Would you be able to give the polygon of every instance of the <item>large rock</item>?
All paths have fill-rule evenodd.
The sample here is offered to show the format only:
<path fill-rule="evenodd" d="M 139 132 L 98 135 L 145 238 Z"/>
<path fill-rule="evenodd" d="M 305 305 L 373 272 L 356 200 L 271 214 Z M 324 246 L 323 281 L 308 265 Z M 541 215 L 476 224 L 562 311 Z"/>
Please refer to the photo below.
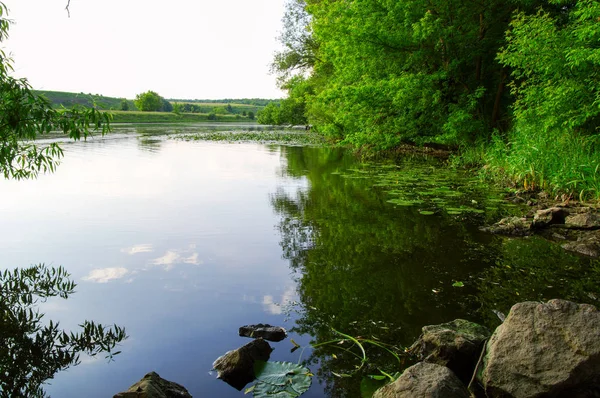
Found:
<path fill-rule="evenodd" d="M 418 340 L 410 347 L 409 351 L 421 360 L 448 367 L 464 382 L 468 383 L 471 378 L 485 341 L 491 334 L 488 329 L 478 324 L 460 319 L 447 323 L 422 327 L 422 333 Z"/>
<path fill-rule="evenodd" d="M 421 362 L 406 369 L 403 373 L 396 381 L 377 390 L 372 398 L 469 398 L 470 395 L 467 389 L 450 369 L 440 365 L 425 362 Z"/>
<path fill-rule="evenodd" d="M 213 367 L 218 373 L 218 378 L 226 382 L 236 389 L 241 390 L 249 383 L 255 379 L 254 368 L 255 361 L 268 361 L 272 349 L 268 343 L 262 339 L 257 339 L 235 350 L 229 351 L 214 361 Z"/>
<path fill-rule="evenodd" d="M 581 208 L 583 210 L 578 213 L 567 216 L 565 220 L 565 227 L 569 228 L 580 229 L 600 229 L 600 215 L 589 208 Z"/>
<path fill-rule="evenodd" d="M 156 372 L 151 372 L 147 374 L 139 381 L 130 387 L 127 391 L 116 394 L 113 398 L 192 398 L 188 391 L 182 386 L 176 383 L 163 379 Z"/>
<path fill-rule="evenodd" d="M 479 376 L 488 397 L 585 397 L 600 396 L 600 312 L 593 306 L 585 304 L 579 305 L 565 300 L 552 300 L 547 303 L 527 302 L 514 305 L 504 323 L 498 327 L 488 342 L 482 372 Z"/>
<path fill-rule="evenodd" d="M 567 210 L 561 207 L 554 207 L 546 209 L 539 210 L 535 213 L 532 224 L 532 228 L 542 228 L 546 227 L 550 225 L 559 224 L 564 224 L 567 216 L 569 214 Z"/>
<path fill-rule="evenodd" d="M 257 324 L 255 325 L 246 325 L 239 328 L 239 335 L 244 337 L 259 338 L 275 342 L 279 342 L 287 337 L 287 333 L 285 329 L 281 327 L 277 326 L 272 326 L 268 324 Z"/>
<path fill-rule="evenodd" d="M 600 231 L 581 231 L 578 236 L 576 241 L 571 241 L 560 246 L 566 250 L 578 253 L 584 255 L 592 257 L 600 257 Z"/>
<path fill-rule="evenodd" d="M 490 226 L 481 228 L 482 231 L 491 233 L 495 234 L 515 236 L 525 236 L 531 234 L 531 230 L 532 222 L 526 218 L 512 217 L 507 217 L 494 224 Z"/>

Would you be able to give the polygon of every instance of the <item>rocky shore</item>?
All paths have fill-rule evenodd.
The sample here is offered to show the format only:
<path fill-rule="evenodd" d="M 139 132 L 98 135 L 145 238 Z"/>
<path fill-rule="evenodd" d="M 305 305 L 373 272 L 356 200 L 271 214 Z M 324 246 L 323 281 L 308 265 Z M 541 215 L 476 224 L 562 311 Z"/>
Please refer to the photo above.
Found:
<path fill-rule="evenodd" d="M 481 229 L 487 232 L 510 236 L 520 236 L 539 235 L 558 243 L 566 250 L 582 255 L 595 258 L 600 257 L 600 212 L 595 208 L 581 205 L 576 203 L 572 204 L 556 204 L 549 207 L 533 207 L 524 217 L 507 217 L 492 225 Z"/>
<path fill-rule="evenodd" d="M 373 398 L 411 398 L 416 397 L 449 398 L 523 398 L 562 397 L 583 398 L 600 397 L 600 312 L 594 306 L 556 299 L 545 302 L 523 302 L 513 306 L 503 323 L 492 332 L 480 325 L 464 320 L 458 319 L 448 323 L 423 327 L 421 337 L 408 349 L 420 362 L 406 369 L 396 381 L 385 386 L 376 391 Z M 114 398 L 160 398 L 191 397 L 187 390 L 178 384 L 164 380 L 152 371 L 125 392 L 117 394 Z M 239 349 L 249 352 L 248 357 L 251 361 L 258 357 L 268 357 L 270 350 L 253 349 L 256 344 L 268 346 L 261 337 Z M 227 357 L 240 351 L 235 350 L 216 360 L 217 365 Z M 221 368 L 222 373 L 230 370 Z"/>

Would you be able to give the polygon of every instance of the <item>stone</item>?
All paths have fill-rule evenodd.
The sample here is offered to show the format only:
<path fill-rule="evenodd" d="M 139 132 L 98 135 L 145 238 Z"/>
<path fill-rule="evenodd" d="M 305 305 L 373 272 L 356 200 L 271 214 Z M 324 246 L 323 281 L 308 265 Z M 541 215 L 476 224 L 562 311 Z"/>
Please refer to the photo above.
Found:
<path fill-rule="evenodd" d="M 272 326 L 268 324 L 258 324 L 254 325 L 246 325 L 239 328 L 239 336 L 255 338 L 262 338 L 269 341 L 278 342 L 286 338 L 287 337 L 287 333 L 285 329 L 281 327 L 277 326 Z"/>
<path fill-rule="evenodd" d="M 483 347 L 483 343 L 491 334 L 489 330 L 483 326 L 462 319 L 458 319 L 448 323 L 426 326 L 422 328 L 422 334 L 414 344 L 410 347 L 409 352 L 414 355 L 420 360 L 448 367 L 465 383 L 469 382 L 472 376 Z"/>
<path fill-rule="evenodd" d="M 588 208 L 588 211 L 575 214 L 566 217 L 565 223 L 565 227 L 569 228 L 578 229 L 600 229 L 600 217 L 597 213 L 593 212 Z"/>
<path fill-rule="evenodd" d="M 417 397 L 428 398 L 469 398 L 470 395 L 467 389 L 450 369 L 440 365 L 424 362 L 420 362 L 408 368 L 407 368 L 397 380 L 379 389 L 374 393 L 373 398 L 413 398 Z"/>
<path fill-rule="evenodd" d="M 151 372 L 147 374 L 139 381 L 130 387 L 127 391 L 116 394 L 113 398 L 192 398 L 188 391 L 182 386 L 176 383 L 163 379 L 155 372 Z"/>
<path fill-rule="evenodd" d="M 482 231 L 487 232 L 494 234 L 506 235 L 519 236 L 525 236 L 531 234 L 531 227 L 532 223 L 525 218 L 513 217 L 508 217 L 502 219 L 498 222 L 488 227 L 481 228 Z"/>
<path fill-rule="evenodd" d="M 578 304 L 563 300 L 551 300 L 546 303 L 530 302 L 519 303 L 513 306 L 504 323 L 497 328 L 488 342 L 483 360 L 483 368 L 478 377 L 488 397 L 511 397 L 518 398 L 541 397 L 585 397 L 600 396 L 600 312 L 592 305 Z"/>
<path fill-rule="evenodd" d="M 569 242 L 562 245 L 561 246 L 563 249 L 587 256 L 594 257 L 600 257 L 600 231 L 582 232 L 578 236 L 576 241 Z"/>
<path fill-rule="evenodd" d="M 553 207 L 547 209 L 539 210 L 535 213 L 532 224 L 532 228 L 544 228 L 550 225 L 559 224 L 564 224 L 567 216 L 569 214 L 567 210 L 561 207 Z"/>
<path fill-rule="evenodd" d="M 214 361 L 213 367 L 218 373 L 218 378 L 226 382 L 236 389 L 241 390 L 249 383 L 255 379 L 254 370 L 254 363 L 257 361 L 268 361 L 272 350 L 269 344 L 264 340 L 259 338 L 235 350 L 229 351 Z"/>

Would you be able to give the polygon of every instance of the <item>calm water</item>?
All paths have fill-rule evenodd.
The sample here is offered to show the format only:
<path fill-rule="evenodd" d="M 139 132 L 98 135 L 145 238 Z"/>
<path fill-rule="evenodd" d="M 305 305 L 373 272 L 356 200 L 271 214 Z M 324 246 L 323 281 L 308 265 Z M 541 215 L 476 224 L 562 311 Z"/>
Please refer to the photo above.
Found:
<path fill-rule="evenodd" d="M 104 359 L 84 359 L 82 364 L 58 374 L 46 390 L 54 397 L 107 397 L 124 390 L 150 370 L 186 386 L 193 396 L 239 397 L 244 395 L 215 378 L 210 365 L 219 356 L 250 341 L 236 335 L 239 325 L 262 322 L 281 325 L 291 330 L 290 337 L 302 346 L 331 338 L 331 327 L 353 335 L 374 336 L 401 346 L 411 343 L 423 325 L 467 317 L 494 327 L 498 322 L 492 310 L 507 311 L 513 303 L 527 299 L 567 298 L 597 304 L 600 269 L 598 262 L 572 256 L 541 240 L 506 240 L 478 232 L 478 227 L 510 209 L 490 206 L 490 191 L 458 175 L 449 175 L 436 162 L 417 160 L 383 167 L 361 164 L 342 150 L 265 145 L 252 143 L 185 142 L 159 136 L 142 138 L 128 133 L 101 140 L 65 144 L 65 159 L 55 174 L 41 176 L 35 181 L 0 181 L 0 231 L 1 269 L 43 262 L 66 267 L 78 284 L 77 293 L 68 300 L 54 300 L 42 305 L 48 319 L 58 319 L 65 328 L 74 328 L 85 319 L 125 326 L 130 337 L 121 347 L 122 351 L 110 365 Z M 361 375 L 339 379 L 330 374 L 347 372 L 355 366 L 353 360 L 324 349 L 290 352 L 292 344 L 287 340 L 273 345 L 272 360 L 303 361 L 317 374 L 306 397 L 360 397 Z M 395 183 L 424 200 L 413 206 L 398 205 L 398 194 L 387 185 Z M 397 367 L 392 358 L 373 351 L 369 372 Z M 443 185 L 447 197 L 456 197 L 451 208 L 446 198 L 425 199 Z M 432 189 L 423 186 L 424 175 L 440 176 Z M 409 185 L 399 180 L 412 175 Z M 465 287 L 451 286 L 460 281 Z M 422 170 L 413 176 L 409 170 Z"/>

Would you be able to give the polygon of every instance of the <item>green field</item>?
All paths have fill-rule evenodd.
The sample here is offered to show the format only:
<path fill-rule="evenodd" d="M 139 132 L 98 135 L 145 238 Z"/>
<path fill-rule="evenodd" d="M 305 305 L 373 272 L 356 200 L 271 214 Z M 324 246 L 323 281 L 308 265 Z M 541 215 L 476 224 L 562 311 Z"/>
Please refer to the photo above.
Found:
<path fill-rule="evenodd" d="M 240 115 L 228 114 L 220 114 L 216 115 L 216 119 L 211 120 L 208 118 L 209 114 L 199 113 L 183 113 L 177 114 L 170 112 L 152 112 L 130 111 L 109 111 L 113 116 L 113 123 L 182 123 L 209 122 L 254 123 L 256 122 Z"/>

